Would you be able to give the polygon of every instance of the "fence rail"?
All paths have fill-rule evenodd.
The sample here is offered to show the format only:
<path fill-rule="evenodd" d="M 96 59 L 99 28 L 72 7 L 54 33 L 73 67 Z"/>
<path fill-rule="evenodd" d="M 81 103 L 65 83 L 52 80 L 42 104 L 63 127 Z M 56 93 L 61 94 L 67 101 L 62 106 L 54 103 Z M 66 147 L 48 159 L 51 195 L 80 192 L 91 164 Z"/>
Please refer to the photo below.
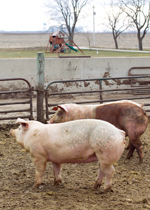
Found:
<path fill-rule="evenodd" d="M 144 99 L 148 101 L 143 105 L 148 107 L 146 111 L 150 113 L 150 102 L 146 99 L 150 99 L 150 75 L 144 75 L 139 76 L 133 76 L 121 77 L 101 78 L 88 79 L 68 80 L 62 80 L 50 82 L 46 87 L 45 90 L 45 100 L 46 118 L 48 121 L 50 115 L 54 113 L 53 110 L 49 111 L 49 109 L 61 103 L 61 98 L 58 103 L 53 103 L 52 100 L 54 99 L 50 98 L 53 96 L 74 95 L 74 96 L 80 94 L 89 94 L 89 96 L 92 94 L 98 93 L 99 95 L 99 99 L 95 100 L 86 100 L 88 101 L 83 100 L 77 101 L 73 101 L 73 103 L 81 104 L 94 103 L 99 103 L 115 101 L 120 100 L 131 100 Z M 99 83 L 98 90 L 74 91 L 57 92 L 53 92 L 53 85 L 57 85 L 62 84 L 65 86 L 65 84 L 72 83 L 82 83 L 87 82 L 92 82 Z M 133 87 L 130 85 L 132 80 L 134 79 L 134 82 L 137 82 L 139 78 L 143 79 L 147 78 L 149 82 L 147 82 L 147 86 L 142 87 L 138 86 L 139 87 Z M 146 90 L 146 95 L 143 96 L 143 94 L 139 96 L 133 96 L 132 93 L 133 90 L 142 90 L 142 91 Z M 113 88 L 108 85 L 106 85 L 106 82 L 109 83 L 109 81 L 116 83 L 117 88 Z M 120 98 L 117 97 L 117 94 L 115 94 L 116 98 L 111 98 L 110 95 L 114 93 L 121 93 L 122 97 Z M 125 84 L 129 86 L 130 87 L 124 88 Z M 123 94 L 122 95 L 122 91 L 127 93 L 127 95 Z M 109 98 L 107 97 L 107 93 L 109 93 Z M 69 99 L 66 103 L 70 103 Z M 107 86 L 109 86 L 109 89 L 107 89 Z"/>
<path fill-rule="evenodd" d="M 146 67 L 133 67 L 129 69 L 128 74 L 130 76 L 146 76 L 145 80 L 143 81 L 139 80 L 138 83 L 140 83 L 140 86 L 147 87 L 147 83 L 150 81 L 147 81 L 147 76 L 150 76 L 150 67 L 148 66 Z M 132 90 L 132 92 L 134 95 L 141 94 L 147 94 L 148 91 L 149 93 L 149 87 L 148 89 L 146 88 L 143 92 L 142 88 L 141 90 L 135 89 Z M 134 78 L 130 80 L 131 87 L 138 87 L 138 84 L 137 86 L 134 80 Z M 136 70 L 136 73 L 134 73 L 134 70 Z"/>
<path fill-rule="evenodd" d="M 138 103 L 142 99 L 144 102 L 144 108 L 148 114 L 150 111 L 150 75 L 142 75 L 140 76 L 114 77 L 108 78 L 81 79 L 75 80 L 68 80 L 54 81 L 49 83 L 46 87 L 43 92 L 45 95 L 45 114 L 44 119 L 47 120 L 49 119 L 49 115 L 53 114 L 52 107 L 59 104 L 68 103 L 86 104 L 99 103 L 110 102 L 120 100 L 137 100 Z M 13 101 L 0 99 L 0 116 L 0 120 L 6 120 L 15 119 L 19 117 L 22 118 L 26 118 L 33 119 L 32 96 L 34 90 L 33 89 L 30 84 L 26 79 L 20 78 L 8 78 L 4 79 L 0 79 L 0 84 L 3 82 L 12 82 L 16 80 L 20 82 L 25 82 L 28 88 L 22 88 L 12 91 L 8 90 L 4 91 L 0 91 L 0 98 L 4 94 L 10 96 L 13 94 L 13 100 L 17 94 L 21 94 L 27 96 L 22 99 L 18 99 Z M 134 80 L 134 83 L 138 83 L 139 79 L 147 80 L 146 85 L 144 86 L 137 85 L 137 87 L 133 87 L 131 84 L 131 80 Z M 133 91 L 146 91 L 146 94 L 133 95 Z M 95 85 L 93 90 L 91 87 L 91 82 Z M 74 90 L 72 89 L 74 83 L 76 85 Z M 4 106 L 8 106 L 9 108 L 5 109 Z M 57 86 L 56 92 L 54 86 Z M 88 85 L 89 85 L 91 89 L 88 89 Z M 14 109 L 14 105 L 16 105 L 16 109 Z M 65 87 L 65 88 L 62 88 L 62 84 Z M 66 88 L 68 88 L 65 92 L 64 89 Z M 23 106 L 19 106 L 17 109 L 18 104 Z M 29 104 L 29 107 L 25 106 Z M 55 96 L 57 100 L 54 99 Z"/>
<path fill-rule="evenodd" d="M 28 95 L 28 98 L 22 100 L 18 99 L 17 101 L 11 102 L 1 102 L 0 100 L 0 108 L 7 106 L 9 106 L 9 111 L 8 109 L 0 111 L 0 120 L 6 120 L 15 119 L 19 117 L 22 118 L 26 118 L 33 119 L 32 110 L 32 89 L 31 85 L 26 79 L 22 78 L 7 78 L 3 79 L 0 79 L 0 85 L 3 82 L 9 82 L 16 81 L 16 80 L 20 82 L 25 82 L 25 83 L 27 86 L 27 88 L 23 88 L 19 90 L 7 91 L 9 90 L 4 91 L 0 91 L 0 96 L 4 95 L 3 94 L 7 95 L 7 99 L 8 98 L 13 94 L 15 94 L 13 95 L 14 99 L 15 97 L 14 95 L 17 95 L 19 93 L 23 94 L 21 95 L 26 95 L 26 98 Z M 22 109 L 18 109 L 17 106 L 18 105 L 22 105 L 20 104 L 25 105 L 29 105 L 29 108 Z M 5 116 L 9 113 L 15 113 L 15 116 L 9 115 L 10 116 Z M 16 105 L 16 109 L 14 109 L 14 105 Z M 4 101 L 3 99 L 2 101 Z"/>

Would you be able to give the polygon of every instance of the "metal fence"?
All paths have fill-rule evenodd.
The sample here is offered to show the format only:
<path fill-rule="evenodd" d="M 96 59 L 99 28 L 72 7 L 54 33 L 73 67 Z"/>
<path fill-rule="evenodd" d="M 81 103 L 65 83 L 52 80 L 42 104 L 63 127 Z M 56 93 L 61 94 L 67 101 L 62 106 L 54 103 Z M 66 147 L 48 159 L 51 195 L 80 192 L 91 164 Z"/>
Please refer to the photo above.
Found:
<path fill-rule="evenodd" d="M 142 104 L 144 100 L 144 109 L 145 107 L 147 112 L 150 112 L 150 75 L 145 75 L 143 76 L 137 76 L 119 77 L 103 78 L 87 79 L 69 80 L 55 81 L 51 82 L 46 86 L 45 91 L 45 100 L 46 118 L 48 121 L 50 115 L 54 113 L 51 108 L 59 104 L 66 103 L 71 103 L 71 102 L 79 104 L 100 103 L 121 100 L 134 100 L 138 101 L 142 100 Z M 76 84 L 76 87 L 82 87 L 86 85 L 81 85 L 81 83 L 91 83 L 89 82 L 93 82 L 98 85 L 96 90 L 89 90 L 85 87 L 86 90 L 74 91 L 59 91 L 59 88 L 58 88 L 60 84 L 64 86 L 64 87 L 69 86 L 67 85 L 74 86 L 71 84 Z M 136 87 L 134 87 L 130 84 L 138 84 L 139 79 L 145 80 L 146 79 L 148 81 L 145 86 L 136 85 Z M 146 94 L 139 95 L 135 96 L 132 92 L 136 90 L 137 91 L 146 91 Z M 90 101 L 89 99 L 93 94 L 96 96 L 91 99 Z M 81 96 L 79 101 L 75 99 L 80 95 Z M 87 94 L 87 98 L 88 100 L 85 100 L 84 96 Z M 115 84 L 115 88 L 111 88 L 114 86 L 110 84 Z M 66 101 L 62 100 L 62 99 L 66 98 Z M 60 89 L 65 90 L 63 89 L 66 89 L 61 87 Z M 56 102 L 54 103 L 53 101 L 57 101 L 57 104 Z M 58 90 L 56 91 L 54 93 L 54 90 Z M 67 97 L 70 95 L 71 97 Z M 72 96 L 73 100 L 71 99 Z M 55 99 L 53 98 L 56 97 Z"/>
<path fill-rule="evenodd" d="M 10 88 L 11 86 L 11 82 L 18 80 L 20 83 L 24 83 L 26 87 L 15 90 L 6 90 L 0 91 L 0 120 L 6 120 L 15 119 L 19 117 L 22 118 L 26 118 L 33 119 L 32 110 L 32 89 L 31 85 L 26 79 L 20 78 L 6 78 L 4 79 L 0 79 L 0 85 L 5 82 L 10 83 Z M 20 110 L 20 106 L 21 104 L 21 108 Z M 20 95 L 20 96 L 17 95 L 21 94 Z M 10 99 L 13 98 L 13 100 Z M 15 104 L 15 109 L 14 107 Z"/>
<path fill-rule="evenodd" d="M 54 113 L 52 109 L 53 106 L 57 106 L 58 104 L 71 103 L 84 104 L 101 103 L 114 101 L 121 100 L 133 100 L 139 103 L 144 103 L 144 108 L 148 114 L 150 111 L 150 75 L 141 76 L 116 77 L 106 78 L 82 79 L 75 80 L 71 80 L 53 81 L 48 84 L 43 92 L 43 96 L 45 93 L 45 110 L 41 110 L 45 113 L 44 119 L 48 120 L 50 115 Z M 20 78 L 8 78 L 4 79 L 0 79 L 0 86 L 2 82 L 12 82 L 17 80 L 21 83 L 24 82 L 27 87 L 14 90 L 6 90 L 0 91 L 0 120 L 4 120 L 17 119 L 18 117 L 23 118 L 33 119 L 32 96 L 34 90 L 26 79 Z M 138 91 L 138 94 L 134 95 L 134 91 Z M 94 88 L 92 90 L 92 86 L 89 85 L 94 84 Z M 38 102 L 36 103 L 44 103 L 42 101 Z M 144 86 L 140 85 L 144 83 Z M 143 82 L 146 80 L 146 83 Z M 37 93 L 38 96 L 38 90 Z"/>
<path fill-rule="evenodd" d="M 138 80 L 138 84 L 135 83 L 134 78 L 130 80 L 131 87 L 138 87 L 140 84 L 140 87 L 148 87 L 146 90 L 145 88 L 143 92 L 142 88 L 141 90 L 138 90 L 136 89 L 131 92 L 134 94 L 147 94 L 147 91 L 149 94 L 149 88 L 147 84 L 149 84 L 149 77 L 147 79 L 145 78 L 144 82 L 143 79 L 142 81 L 140 77 Z M 128 74 L 129 76 L 150 76 L 150 67 L 133 67 L 129 69 Z M 136 70 L 136 73 L 134 73 L 134 70 Z"/>

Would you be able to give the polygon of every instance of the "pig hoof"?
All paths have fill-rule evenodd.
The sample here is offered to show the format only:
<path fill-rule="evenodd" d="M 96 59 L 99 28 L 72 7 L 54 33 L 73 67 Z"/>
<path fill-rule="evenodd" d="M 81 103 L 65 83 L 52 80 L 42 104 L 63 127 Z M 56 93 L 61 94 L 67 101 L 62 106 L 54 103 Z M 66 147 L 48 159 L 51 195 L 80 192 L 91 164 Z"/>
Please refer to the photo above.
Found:
<path fill-rule="evenodd" d="M 104 192 L 114 192 L 111 188 L 110 186 L 109 188 L 105 189 L 104 188 Z"/>
<path fill-rule="evenodd" d="M 140 166 L 143 162 L 143 158 L 141 159 L 140 157 L 139 164 Z"/>
<path fill-rule="evenodd" d="M 133 154 L 128 153 L 126 159 L 131 159 L 129 158 L 133 157 Z"/>
<path fill-rule="evenodd" d="M 32 188 L 34 189 L 39 188 L 39 189 L 43 188 L 42 184 L 37 184 L 35 183 Z"/>
<path fill-rule="evenodd" d="M 96 190 L 97 188 L 101 186 L 101 184 L 95 183 L 92 189 L 92 190 Z"/>
<path fill-rule="evenodd" d="M 62 180 L 54 180 L 54 185 L 59 185 L 59 183 L 62 183 Z"/>

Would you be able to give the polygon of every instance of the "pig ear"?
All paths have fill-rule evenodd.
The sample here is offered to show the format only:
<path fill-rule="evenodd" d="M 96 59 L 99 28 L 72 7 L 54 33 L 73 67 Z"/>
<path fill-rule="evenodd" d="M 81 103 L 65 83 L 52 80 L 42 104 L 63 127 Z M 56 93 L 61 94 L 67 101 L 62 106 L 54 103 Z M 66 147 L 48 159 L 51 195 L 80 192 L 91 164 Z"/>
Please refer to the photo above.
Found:
<path fill-rule="evenodd" d="M 57 111 L 58 107 L 56 106 L 52 108 L 52 110 Z"/>
<path fill-rule="evenodd" d="M 19 118 L 16 120 L 16 124 L 20 123 L 24 123 L 27 122 L 23 119 Z"/>
<path fill-rule="evenodd" d="M 68 112 L 68 110 L 66 106 L 64 105 L 58 105 L 57 107 L 66 112 Z"/>
<path fill-rule="evenodd" d="M 19 118 L 18 118 L 16 122 L 17 123 L 15 124 L 20 123 L 23 129 L 24 130 L 28 130 L 29 126 L 28 122 L 23 119 Z"/>
<path fill-rule="evenodd" d="M 25 129 L 25 131 L 29 129 L 29 125 L 26 121 L 26 123 L 21 123 L 21 125 L 23 129 L 24 131 Z"/>
<path fill-rule="evenodd" d="M 59 105 L 57 106 L 52 108 L 52 110 L 57 111 L 58 109 L 59 108 L 64 111 L 67 112 L 68 112 L 68 110 L 66 106 L 64 105 Z"/>

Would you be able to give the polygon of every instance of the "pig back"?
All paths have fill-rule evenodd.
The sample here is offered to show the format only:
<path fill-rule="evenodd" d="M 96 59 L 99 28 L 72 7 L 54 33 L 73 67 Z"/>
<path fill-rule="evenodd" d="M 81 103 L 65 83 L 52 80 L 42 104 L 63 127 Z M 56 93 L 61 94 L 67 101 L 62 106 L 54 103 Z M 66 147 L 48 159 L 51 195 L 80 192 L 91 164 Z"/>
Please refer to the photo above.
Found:
<path fill-rule="evenodd" d="M 59 124 L 57 124 L 59 128 L 59 132 L 57 132 L 61 135 L 57 135 L 57 138 L 62 139 L 58 141 L 65 141 L 65 144 L 74 146 L 77 145 L 88 144 L 92 147 L 96 147 L 96 145 L 102 147 L 104 146 L 104 148 L 111 147 L 112 144 L 118 145 L 122 144 L 123 141 L 125 137 L 125 132 L 117 128 L 111 124 L 105 121 L 92 119 L 85 119 L 83 120 L 79 120 L 67 122 Z"/>
<path fill-rule="evenodd" d="M 118 103 L 116 102 L 106 104 L 97 106 L 95 110 L 95 118 L 98 119 L 104 120 L 114 125 L 118 128 L 123 130 L 127 133 L 128 133 L 128 129 L 127 128 L 129 124 L 130 123 L 136 127 L 140 126 L 139 127 L 143 132 L 146 128 L 148 123 L 148 117 L 145 111 L 139 106 L 131 102 L 120 102 Z"/>

